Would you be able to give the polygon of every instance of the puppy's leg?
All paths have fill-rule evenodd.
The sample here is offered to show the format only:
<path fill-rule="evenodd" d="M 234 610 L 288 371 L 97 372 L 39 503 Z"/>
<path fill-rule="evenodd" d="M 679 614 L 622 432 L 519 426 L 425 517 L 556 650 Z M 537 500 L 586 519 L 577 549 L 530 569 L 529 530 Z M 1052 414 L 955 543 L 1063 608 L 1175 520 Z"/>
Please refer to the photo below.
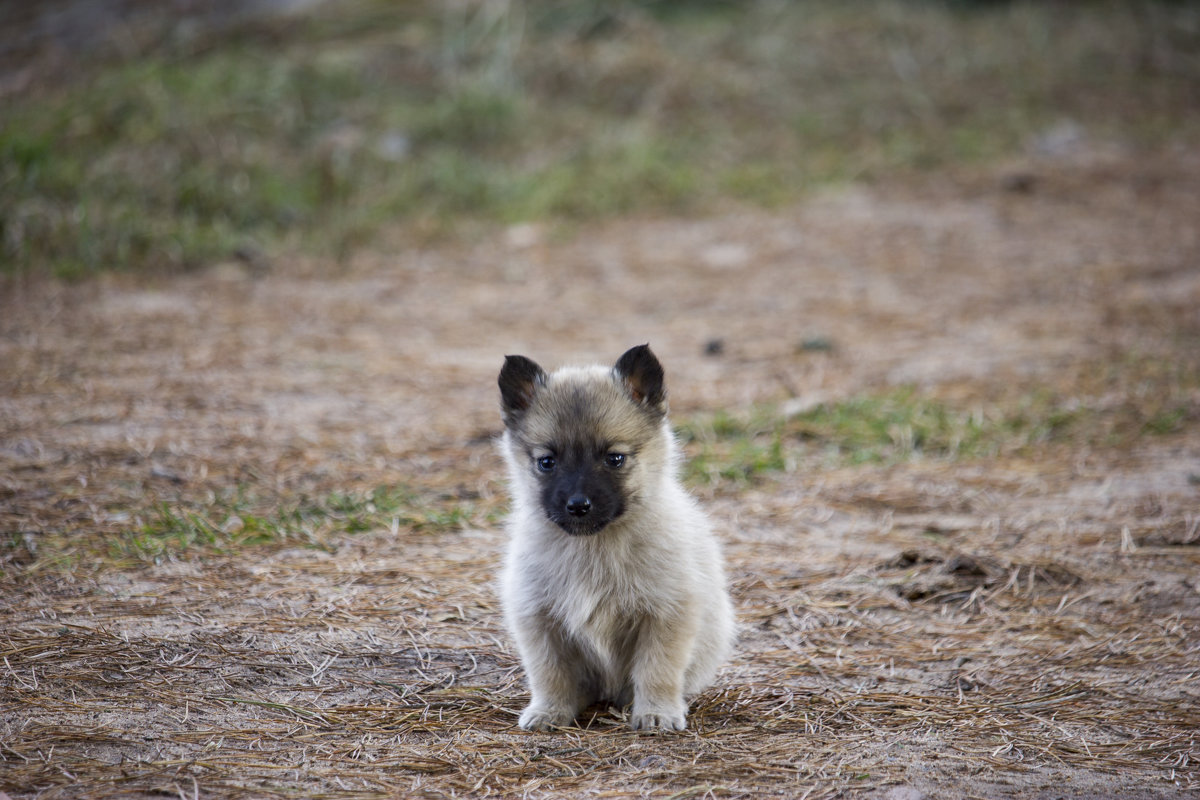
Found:
<path fill-rule="evenodd" d="M 683 697 L 684 677 L 696 636 L 695 625 L 692 620 L 675 618 L 667 619 L 650 617 L 644 620 L 640 629 L 632 666 L 634 696 L 630 725 L 635 730 L 661 729 L 666 730 L 684 730 L 685 722 L 687 708 Z"/>
<path fill-rule="evenodd" d="M 588 701 L 584 691 L 583 657 L 578 648 L 565 637 L 558 625 L 544 616 L 538 615 L 521 619 L 516 629 L 518 645 L 531 689 L 531 701 L 519 717 L 519 726 L 524 730 L 543 731 L 551 728 L 569 725 Z"/>

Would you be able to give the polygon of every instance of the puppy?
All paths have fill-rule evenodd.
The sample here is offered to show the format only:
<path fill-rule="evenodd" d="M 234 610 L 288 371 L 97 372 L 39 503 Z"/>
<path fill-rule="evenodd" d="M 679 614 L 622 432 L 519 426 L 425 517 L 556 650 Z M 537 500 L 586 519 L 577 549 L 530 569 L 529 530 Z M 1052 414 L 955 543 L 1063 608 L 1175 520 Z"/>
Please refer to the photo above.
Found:
<path fill-rule="evenodd" d="M 549 373 L 524 356 L 507 356 L 499 377 L 505 431 L 500 444 L 508 469 L 513 508 L 508 522 L 510 542 L 501 579 L 501 599 L 528 678 L 532 699 L 519 718 L 520 728 L 538 731 L 568 725 L 589 704 L 604 700 L 630 710 L 629 723 L 634 730 L 683 730 L 687 711 L 686 698 L 707 686 L 733 646 L 734 620 L 719 547 L 706 518 L 677 479 L 678 451 L 668 420 L 663 368 L 647 344 L 630 349 L 611 367 L 569 367 Z"/>

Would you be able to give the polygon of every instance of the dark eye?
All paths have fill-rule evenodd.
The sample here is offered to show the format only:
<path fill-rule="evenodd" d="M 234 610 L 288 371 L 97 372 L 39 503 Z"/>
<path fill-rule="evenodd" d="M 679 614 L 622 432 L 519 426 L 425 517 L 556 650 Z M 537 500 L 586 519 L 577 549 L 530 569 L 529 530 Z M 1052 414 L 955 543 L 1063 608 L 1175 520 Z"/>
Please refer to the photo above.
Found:
<path fill-rule="evenodd" d="M 612 468 L 619 468 L 624 465 L 626 458 L 625 454 L 617 453 L 608 453 L 605 458 L 605 463 Z"/>
<path fill-rule="evenodd" d="M 549 472 L 553 470 L 556 465 L 556 459 L 552 456 L 547 455 L 539 458 L 536 461 L 537 468 L 542 472 Z"/>

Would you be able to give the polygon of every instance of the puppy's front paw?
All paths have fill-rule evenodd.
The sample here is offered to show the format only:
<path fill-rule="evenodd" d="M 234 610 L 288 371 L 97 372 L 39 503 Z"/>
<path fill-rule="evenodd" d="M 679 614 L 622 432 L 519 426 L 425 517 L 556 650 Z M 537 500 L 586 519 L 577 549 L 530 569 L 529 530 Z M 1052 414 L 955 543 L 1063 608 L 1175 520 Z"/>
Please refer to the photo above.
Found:
<path fill-rule="evenodd" d="M 554 728 L 568 726 L 573 720 L 573 714 L 568 711 L 558 710 L 530 704 L 521 714 L 518 723 L 521 728 L 528 731 L 547 731 Z"/>
<path fill-rule="evenodd" d="M 633 730 L 654 731 L 677 731 L 684 730 L 686 726 L 685 712 L 681 710 L 677 711 L 662 709 L 653 709 L 655 710 L 634 711 L 630 719 L 630 726 Z"/>

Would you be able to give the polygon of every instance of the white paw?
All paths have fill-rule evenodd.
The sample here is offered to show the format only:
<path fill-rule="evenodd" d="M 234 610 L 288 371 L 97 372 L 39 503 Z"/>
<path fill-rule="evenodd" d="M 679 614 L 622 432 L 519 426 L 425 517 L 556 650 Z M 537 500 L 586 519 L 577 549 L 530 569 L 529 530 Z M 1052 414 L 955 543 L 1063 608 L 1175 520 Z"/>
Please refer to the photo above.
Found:
<path fill-rule="evenodd" d="M 569 712 L 530 705 L 521 713 L 518 724 L 520 728 L 530 731 L 547 731 L 555 728 L 569 726 L 573 721 L 573 714 Z"/>
<path fill-rule="evenodd" d="M 635 711 L 630 717 L 630 726 L 633 730 L 656 731 L 677 731 L 684 730 L 686 726 L 685 715 L 684 711 L 672 711 L 658 709 L 646 711 Z"/>

